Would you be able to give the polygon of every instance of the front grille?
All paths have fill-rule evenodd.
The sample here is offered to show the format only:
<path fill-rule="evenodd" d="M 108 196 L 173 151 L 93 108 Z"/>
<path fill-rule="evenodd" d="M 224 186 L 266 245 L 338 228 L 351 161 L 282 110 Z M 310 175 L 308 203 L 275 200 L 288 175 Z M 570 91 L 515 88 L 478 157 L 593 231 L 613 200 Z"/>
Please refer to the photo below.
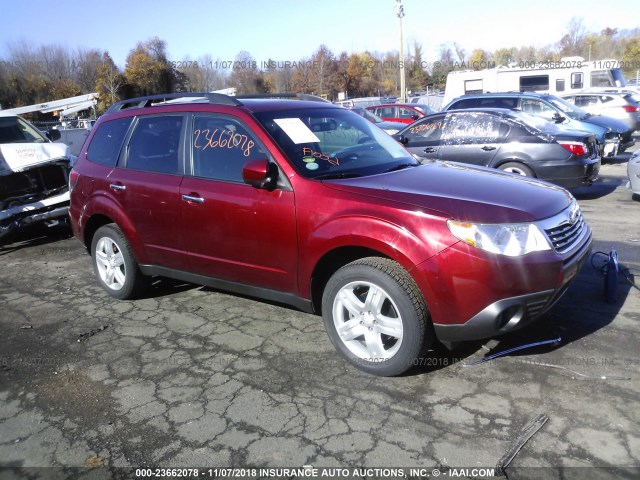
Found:
<path fill-rule="evenodd" d="M 545 222 L 544 230 L 548 238 L 557 252 L 564 253 L 570 250 L 579 241 L 586 226 L 584 220 L 583 216 L 576 202 L 574 202 L 571 206 L 560 214 Z"/>

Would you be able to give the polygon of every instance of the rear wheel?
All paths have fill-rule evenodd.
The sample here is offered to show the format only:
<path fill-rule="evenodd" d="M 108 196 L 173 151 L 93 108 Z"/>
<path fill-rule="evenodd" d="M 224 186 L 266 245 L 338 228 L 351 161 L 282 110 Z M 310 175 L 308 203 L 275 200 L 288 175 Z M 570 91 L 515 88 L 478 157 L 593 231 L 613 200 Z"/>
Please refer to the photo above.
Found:
<path fill-rule="evenodd" d="M 499 166 L 498 168 L 506 172 L 517 174 L 522 176 L 531 177 L 535 177 L 535 175 L 531 168 L 521 163 L 517 162 L 508 162 Z"/>
<path fill-rule="evenodd" d="M 356 367 L 369 373 L 382 376 L 399 375 L 412 367 L 434 338 L 425 301 L 413 279 L 398 263 L 384 258 L 370 257 L 355 261 L 339 269 L 331 278 L 325 288 L 322 305 L 323 317 L 329 337 L 340 354 Z"/>
<path fill-rule="evenodd" d="M 125 237 L 117 226 L 111 224 L 100 227 L 96 232 L 92 240 L 91 251 L 95 271 L 99 284 L 112 296 L 119 299 L 128 299 L 133 297 L 141 291 L 145 284 L 146 279 L 140 271 Z"/>

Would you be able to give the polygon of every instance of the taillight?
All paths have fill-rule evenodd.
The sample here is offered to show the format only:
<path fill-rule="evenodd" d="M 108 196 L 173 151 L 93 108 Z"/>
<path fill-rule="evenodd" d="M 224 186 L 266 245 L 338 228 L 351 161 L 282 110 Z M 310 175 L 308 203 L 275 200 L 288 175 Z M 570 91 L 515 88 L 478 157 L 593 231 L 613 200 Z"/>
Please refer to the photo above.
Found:
<path fill-rule="evenodd" d="M 637 113 L 639 112 L 639 108 L 637 106 L 627 105 L 626 105 L 622 108 L 628 113 Z"/>
<path fill-rule="evenodd" d="M 69 192 L 72 192 L 80 176 L 78 172 L 72 169 L 69 175 Z"/>
<path fill-rule="evenodd" d="M 576 142 L 558 142 L 561 146 L 574 155 L 579 156 L 586 155 L 588 151 L 588 147 L 584 143 Z"/>

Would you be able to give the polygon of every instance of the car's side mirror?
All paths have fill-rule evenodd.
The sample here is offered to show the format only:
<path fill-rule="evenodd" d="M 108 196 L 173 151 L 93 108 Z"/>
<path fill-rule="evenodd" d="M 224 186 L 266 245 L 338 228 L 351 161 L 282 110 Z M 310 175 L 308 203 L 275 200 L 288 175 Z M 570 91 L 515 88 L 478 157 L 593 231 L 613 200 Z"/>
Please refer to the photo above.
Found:
<path fill-rule="evenodd" d="M 560 123 L 564 122 L 566 118 L 558 113 L 557 111 L 552 117 L 554 122 L 559 124 Z"/>
<path fill-rule="evenodd" d="M 278 171 L 277 166 L 266 159 L 261 159 L 248 162 L 243 168 L 242 173 L 243 181 L 248 184 L 256 188 L 271 190 L 275 189 L 277 183 Z"/>
<path fill-rule="evenodd" d="M 413 114 L 412 116 L 411 114 L 411 117 L 414 121 L 419 119 L 420 117 L 421 116 L 417 114 Z"/>
<path fill-rule="evenodd" d="M 61 133 L 59 130 L 55 129 L 51 129 L 46 132 L 46 134 L 47 138 L 52 141 L 56 141 L 60 139 L 61 137 Z"/>
<path fill-rule="evenodd" d="M 392 135 L 392 137 L 401 144 L 406 146 L 409 142 L 408 138 L 401 134 L 396 134 Z"/>

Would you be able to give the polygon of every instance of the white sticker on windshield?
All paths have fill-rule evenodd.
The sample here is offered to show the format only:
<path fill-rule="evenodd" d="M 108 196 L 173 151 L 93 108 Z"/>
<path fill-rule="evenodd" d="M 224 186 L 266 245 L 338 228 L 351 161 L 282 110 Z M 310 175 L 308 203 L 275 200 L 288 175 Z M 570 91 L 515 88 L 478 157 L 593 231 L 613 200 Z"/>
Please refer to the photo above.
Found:
<path fill-rule="evenodd" d="M 282 128 L 282 129 L 290 138 L 295 144 L 310 143 L 318 142 L 320 141 L 314 133 L 298 118 L 284 118 L 280 119 L 274 119 L 275 123 Z"/>

